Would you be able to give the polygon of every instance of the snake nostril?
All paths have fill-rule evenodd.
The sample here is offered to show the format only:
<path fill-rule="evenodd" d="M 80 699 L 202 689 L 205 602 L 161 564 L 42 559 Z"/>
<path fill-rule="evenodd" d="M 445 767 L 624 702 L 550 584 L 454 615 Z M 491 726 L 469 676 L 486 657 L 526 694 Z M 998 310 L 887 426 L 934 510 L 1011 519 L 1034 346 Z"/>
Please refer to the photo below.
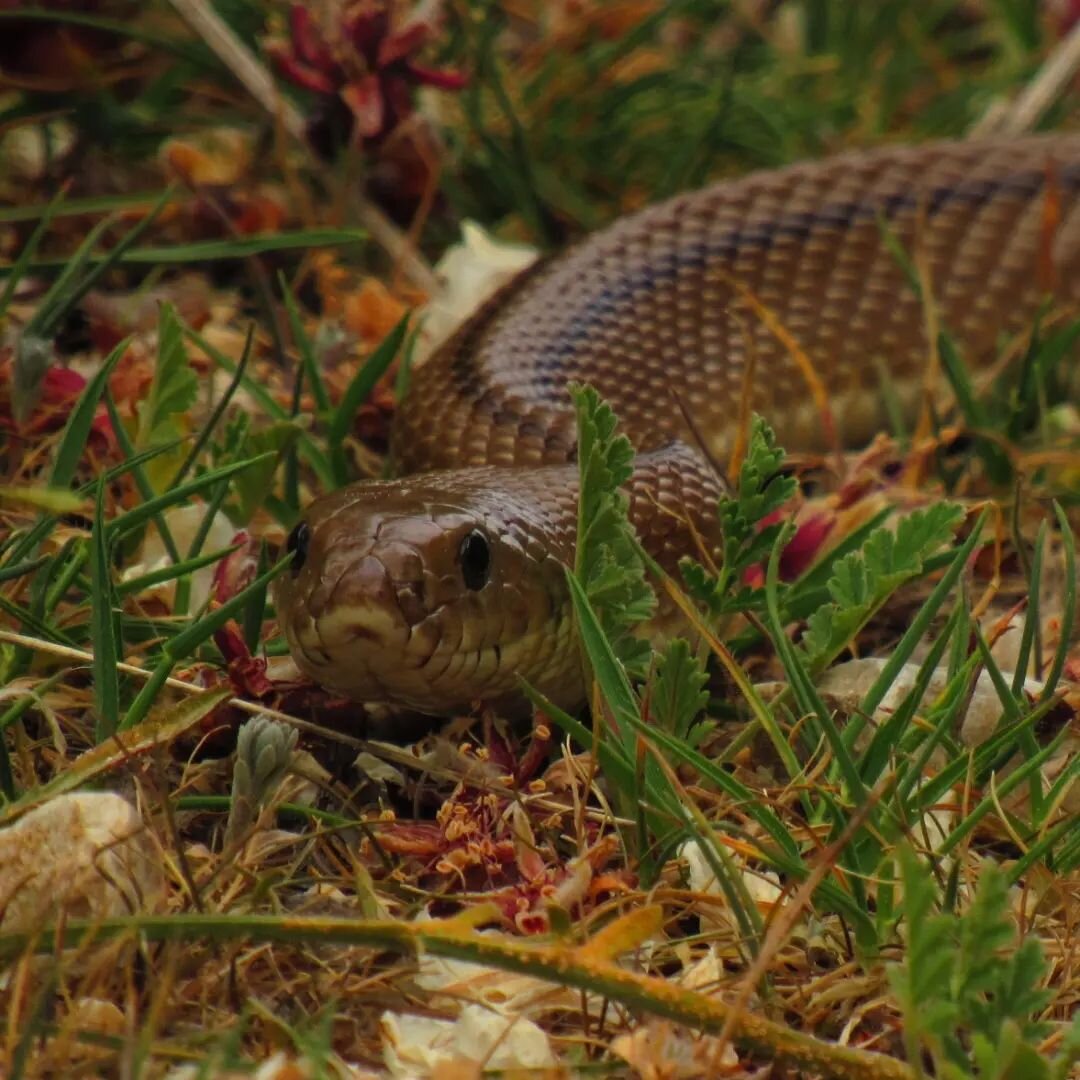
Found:
<path fill-rule="evenodd" d="M 296 578 L 306 561 L 310 537 L 310 526 L 305 522 L 301 521 L 294 528 L 289 535 L 286 542 L 286 549 L 293 557 L 290 568 L 291 575 Z"/>

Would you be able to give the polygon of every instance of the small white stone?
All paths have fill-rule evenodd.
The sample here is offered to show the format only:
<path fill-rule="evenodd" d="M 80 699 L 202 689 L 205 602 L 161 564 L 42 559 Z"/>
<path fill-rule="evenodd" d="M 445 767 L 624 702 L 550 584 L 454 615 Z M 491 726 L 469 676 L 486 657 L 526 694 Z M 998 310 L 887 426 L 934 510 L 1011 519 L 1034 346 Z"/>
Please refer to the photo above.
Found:
<path fill-rule="evenodd" d="M 179 551 L 186 554 L 206 517 L 206 507 L 200 503 L 184 506 L 164 511 L 164 520 Z M 123 570 L 120 580 L 127 582 L 173 565 L 158 531 L 152 528 L 148 530 L 135 562 Z M 224 550 L 230 546 L 238 530 L 225 514 L 216 512 L 201 550 L 204 555 Z M 198 611 L 206 602 L 211 592 L 216 564 L 210 564 L 187 575 L 190 582 L 189 610 Z M 175 593 L 176 579 L 158 584 L 140 596 L 157 595 L 165 602 L 170 604 Z"/>
<path fill-rule="evenodd" d="M 547 1035 L 539 1026 L 521 1017 L 507 1016 L 480 1005 L 471 1004 L 464 1007 L 456 1020 L 446 1020 L 385 1012 L 381 1018 L 385 1064 L 390 1075 L 397 1077 L 426 1076 L 435 1070 L 460 1065 L 482 1065 L 486 1069 L 503 1071 L 553 1069 L 558 1065 Z"/>
<path fill-rule="evenodd" d="M 105 792 L 82 792 L 63 795 L 30 812 L 0 834 L 0 929 L 9 933 L 39 929 L 62 911 L 71 918 L 105 918 L 152 910 L 163 897 L 165 886 L 159 853 L 135 808 L 121 796 Z"/>
<path fill-rule="evenodd" d="M 538 256 L 538 250 L 528 245 L 506 243 L 495 239 L 477 223 L 467 220 L 462 227 L 462 241 L 446 250 L 434 270 L 443 286 L 437 295 L 433 296 L 423 310 L 423 327 L 413 362 L 421 361 L 433 352 L 459 326 L 501 287 L 534 262 Z"/>

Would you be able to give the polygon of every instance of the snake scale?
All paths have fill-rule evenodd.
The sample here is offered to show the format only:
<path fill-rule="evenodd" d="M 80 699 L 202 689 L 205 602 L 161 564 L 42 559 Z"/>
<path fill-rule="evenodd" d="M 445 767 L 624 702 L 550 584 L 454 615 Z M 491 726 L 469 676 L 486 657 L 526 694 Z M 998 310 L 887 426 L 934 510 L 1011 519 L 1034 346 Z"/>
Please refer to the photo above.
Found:
<path fill-rule="evenodd" d="M 294 563 L 276 586 L 277 610 L 294 658 L 310 678 L 354 700 L 393 703 L 436 714 L 512 700 L 523 677 L 564 708 L 582 704 L 585 690 L 563 566 L 572 563 L 576 532 L 575 418 L 565 385 L 572 380 L 591 384 L 610 401 L 638 453 L 630 491 L 632 519 L 646 548 L 664 567 L 718 540 L 715 507 L 721 488 L 699 445 L 718 461 L 731 449 L 746 394 L 788 450 L 822 449 L 833 436 L 849 446 L 863 443 L 886 424 L 886 389 L 908 414 L 919 407 L 929 354 L 926 311 L 885 240 L 886 230 L 924 261 L 938 314 L 972 367 L 992 361 L 1006 336 L 1028 330 L 1049 293 L 1066 307 L 1080 300 L 1080 134 L 1057 133 L 1017 139 L 891 147 L 761 172 L 684 195 L 626 217 L 519 276 L 415 372 L 396 416 L 391 451 L 400 480 L 356 483 L 314 501 L 288 540 Z M 837 430 L 823 431 L 821 395 L 825 395 Z"/>

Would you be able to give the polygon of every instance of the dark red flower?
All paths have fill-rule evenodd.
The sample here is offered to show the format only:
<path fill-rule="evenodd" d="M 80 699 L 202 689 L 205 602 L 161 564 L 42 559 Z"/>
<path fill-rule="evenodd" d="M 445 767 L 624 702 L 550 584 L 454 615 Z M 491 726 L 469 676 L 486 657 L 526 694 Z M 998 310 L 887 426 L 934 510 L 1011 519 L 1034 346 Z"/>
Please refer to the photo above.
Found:
<path fill-rule="evenodd" d="M 1065 37 L 1080 20 L 1080 0 L 1058 0 L 1050 5 L 1052 14 L 1056 17 L 1058 33 L 1061 37 Z"/>
<path fill-rule="evenodd" d="M 83 376 L 69 368 L 54 364 L 47 369 L 42 379 L 40 395 L 33 412 L 22 425 L 17 425 L 13 415 L 10 397 L 0 393 L 0 432 L 18 432 L 25 438 L 62 430 L 69 420 L 72 409 L 84 390 L 86 382 Z M 117 449 L 117 441 L 106 406 L 102 404 L 95 411 L 90 430 L 91 435 L 105 452 L 111 453 Z M 0 364 L 0 382 L 10 388 L 12 377 L 9 363 Z"/>
<path fill-rule="evenodd" d="M 266 49 L 282 75 L 293 84 L 346 107 L 351 122 L 351 137 L 360 141 L 380 141 L 412 113 L 414 88 L 425 84 L 445 90 L 458 90 L 466 84 L 467 76 L 456 71 L 435 69 L 418 62 L 414 57 L 433 39 L 435 31 L 428 21 L 413 21 L 395 29 L 389 4 L 380 0 L 359 0 L 339 8 L 336 26 L 318 25 L 305 5 L 293 4 L 289 12 L 289 40 L 269 42 Z"/>
<path fill-rule="evenodd" d="M 810 515 L 798 525 L 794 534 L 781 554 L 779 568 L 781 581 L 794 581 L 815 561 L 835 523 L 835 518 L 831 513 L 819 512 Z M 753 588 L 763 588 L 765 583 L 765 564 L 756 564 L 747 568 L 743 575 L 743 582 Z M 760 530 L 783 519 L 784 510 L 778 510 L 757 522 Z"/>

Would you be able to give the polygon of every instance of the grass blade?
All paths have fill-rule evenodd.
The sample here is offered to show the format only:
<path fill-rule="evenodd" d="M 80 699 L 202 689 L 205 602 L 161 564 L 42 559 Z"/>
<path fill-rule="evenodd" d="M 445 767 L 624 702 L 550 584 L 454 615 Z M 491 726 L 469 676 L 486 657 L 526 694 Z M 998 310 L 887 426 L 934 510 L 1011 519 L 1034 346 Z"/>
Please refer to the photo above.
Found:
<path fill-rule="evenodd" d="M 985 511 L 976 522 L 969 536 L 953 556 L 949 566 L 893 650 L 880 674 L 861 702 L 858 712 L 860 718 L 870 717 L 878 708 L 917 646 L 928 630 L 933 618 L 955 586 L 966 566 L 968 559 L 981 538 L 986 516 Z M 854 724 L 844 733 L 850 747 L 862 729 L 862 720 Z"/>
<path fill-rule="evenodd" d="M 192 495 L 201 493 L 218 482 L 273 457 L 273 452 L 263 454 L 208 471 L 189 482 L 146 501 L 108 522 L 106 527 L 112 538 L 118 537 L 146 523 L 167 507 L 183 501 Z"/>
<path fill-rule="evenodd" d="M 93 267 L 91 272 L 73 295 L 75 301 L 84 294 L 109 266 L 120 265 L 153 267 L 219 261 L 241 260 L 267 254 L 360 244 L 366 240 L 366 233 L 353 229 L 313 229 L 291 232 L 273 233 L 165 246 L 131 247 L 150 221 L 144 218 L 116 248 L 101 254 L 86 253 L 79 264 Z M 30 268 L 38 272 L 68 267 L 68 260 L 60 257 L 30 261 Z M 151 214 L 156 212 L 175 197 L 174 189 L 168 189 Z M 103 229 L 99 226 L 88 240 L 96 241 Z M 0 273 L 7 268 L 0 264 Z"/>
<path fill-rule="evenodd" d="M 64 201 L 67 190 L 66 186 L 60 189 L 52 200 L 42 209 L 34 229 L 20 253 L 8 269 L 3 289 L 0 293 L 0 321 L 3 319 L 20 280 L 24 275 L 54 216 Z"/>
<path fill-rule="evenodd" d="M 142 723 L 176 665 L 229 621 L 241 613 L 254 595 L 265 588 L 293 559 L 290 553 L 228 601 L 185 629 L 165 645 L 162 658 L 128 710 L 120 726 L 120 731 L 126 731 Z"/>
<path fill-rule="evenodd" d="M 91 612 L 94 645 L 93 677 L 96 720 L 96 742 L 100 744 L 115 732 L 120 716 L 119 687 L 117 670 L 118 652 L 115 613 L 115 597 L 111 573 L 110 546 L 105 527 L 104 513 L 105 483 L 103 478 L 98 486 L 91 540 L 91 567 L 92 573 Z"/>
<path fill-rule="evenodd" d="M 83 455 L 96 412 L 113 370 L 128 348 L 131 339 L 127 338 L 118 344 L 110 353 L 92 379 L 88 382 L 79 398 L 65 427 L 64 432 L 57 450 L 50 479 L 50 485 L 54 487 L 66 487 L 71 484 Z"/>
<path fill-rule="evenodd" d="M 1063 610 L 1060 621 L 1059 642 L 1038 703 L 1043 705 L 1052 698 L 1062 675 L 1069 651 L 1076 614 L 1076 543 L 1071 524 L 1060 505 L 1055 501 L 1054 508 L 1063 544 L 1065 563 Z"/>
<path fill-rule="evenodd" d="M 348 481 L 348 469 L 344 447 L 358 409 L 371 395 L 379 379 L 383 376 L 399 353 L 407 331 L 410 317 L 408 312 L 386 336 L 352 379 L 331 419 L 327 436 L 330 447 L 335 481 L 339 485 Z"/>

